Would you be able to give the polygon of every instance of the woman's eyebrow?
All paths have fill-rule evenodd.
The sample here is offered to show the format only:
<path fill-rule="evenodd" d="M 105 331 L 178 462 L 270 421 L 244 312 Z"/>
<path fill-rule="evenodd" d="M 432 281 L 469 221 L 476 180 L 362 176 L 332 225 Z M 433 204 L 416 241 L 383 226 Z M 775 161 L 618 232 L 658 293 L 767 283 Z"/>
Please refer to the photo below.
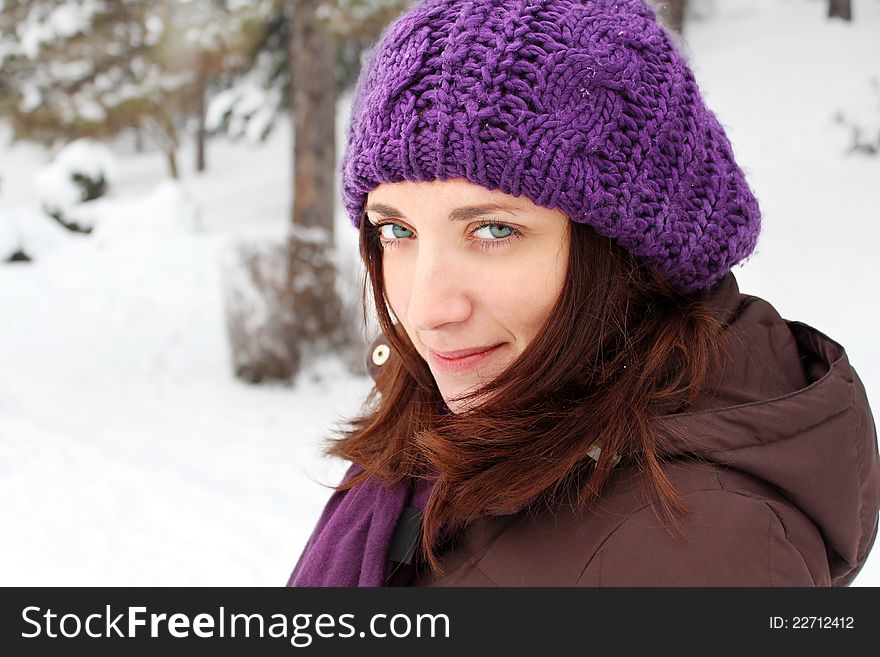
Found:
<path fill-rule="evenodd" d="M 518 207 L 506 204 L 496 203 L 486 203 L 478 205 L 461 207 L 454 210 L 449 214 L 449 221 L 467 221 L 476 217 L 500 211 L 504 211 L 515 214 L 523 210 Z M 394 217 L 402 219 L 407 219 L 399 210 L 389 205 L 378 203 L 372 203 L 365 208 L 367 212 L 375 212 L 386 217 Z"/>

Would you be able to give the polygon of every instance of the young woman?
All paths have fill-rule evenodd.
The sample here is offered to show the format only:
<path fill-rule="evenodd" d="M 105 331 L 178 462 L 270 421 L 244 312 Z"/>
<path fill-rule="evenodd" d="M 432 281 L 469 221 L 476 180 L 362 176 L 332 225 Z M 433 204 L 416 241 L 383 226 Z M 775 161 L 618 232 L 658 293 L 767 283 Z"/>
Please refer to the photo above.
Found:
<path fill-rule="evenodd" d="M 361 414 L 327 452 L 353 463 L 330 499 L 289 580 L 291 586 L 695 586 L 843 586 L 853 582 L 875 541 L 880 501 L 880 468 L 875 427 L 865 391 L 842 346 L 808 325 L 783 319 L 765 300 L 740 293 L 731 269 L 753 251 L 760 230 L 760 211 L 721 127 L 700 97 L 693 75 L 642 0 L 426 0 L 416 3 L 384 32 L 362 72 L 355 95 L 342 178 L 345 205 L 360 234 L 361 252 L 383 334 L 374 342 L 370 366 L 376 385 Z"/>

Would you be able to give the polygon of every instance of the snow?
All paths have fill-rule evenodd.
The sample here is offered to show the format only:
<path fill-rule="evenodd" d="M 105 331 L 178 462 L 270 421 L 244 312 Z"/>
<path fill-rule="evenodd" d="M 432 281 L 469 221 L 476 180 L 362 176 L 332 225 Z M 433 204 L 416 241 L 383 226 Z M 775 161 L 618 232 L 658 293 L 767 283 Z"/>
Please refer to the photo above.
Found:
<path fill-rule="evenodd" d="M 39 206 L 63 212 L 66 220 L 72 219 L 75 213 L 82 219 L 81 225 L 92 225 L 93 221 L 88 213 L 77 212 L 82 206 L 77 207 L 81 200 L 81 189 L 73 180 L 73 174 L 79 174 L 93 180 L 103 177 L 111 189 L 117 174 L 118 165 L 112 151 L 105 145 L 91 139 L 79 139 L 68 144 L 61 149 L 52 163 L 37 171 L 34 177 L 34 185 Z M 89 210 L 94 208 L 94 204 L 89 204 Z"/>
<path fill-rule="evenodd" d="M 96 0 L 82 0 L 78 2 L 68 2 L 60 4 L 49 12 L 45 13 L 45 6 L 39 4 L 35 6 L 23 24 L 17 30 L 23 52 L 30 58 L 34 59 L 38 57 L 43 43 L 50 42 L 56 38 L 73 36 L 89 27 L 93 15 L 102 8 L 102 3 Z"/>
<path fill-rule="evenodd" d="M 103 107 L 93 100 L 87 98 L 83 99 L 76 96 L 76 101 L 77 113 L 83 120 L 91 122 L 97 123 L 106 119 L 107 114 Z"/>
<path fill-rule="evenodd" d="M 341 417 L 356 414 L 370 386 L 369 378 L 350 374 L 342 364 L 327 360 L 315 363 L 295 387 L 245 384 L 233 378 L 223 315 L 223 281 L 238 243 L 278 243 L 286 237 L 290 183 L 290 121 L 282 119 L 263 144 L 215 138 L 208 146 L 208 172 L 193 172 L 194 146 L 187 141 L 179 154 L 181 180 L 169 182 L 161 152 L 137 153 L 125 138 L 111 143 L 116 166 L 109 196 L 78 207 L 95 221 L 93 235 L 70 234 L 42 213 L 35 175 L 52 159 L 49 151 L 23 143 L 0 147 L 0 253 L 23 247 L 35 261 L 0 265 L 0 308 L 4 308 L 0 350 L 0 520 L 4 530 L 0 576 L 2 585 L 283 585 L 329 495 L 346 466 L 320 456 L 321 441 Z M 853 25 L 825 19 L 825 2 L 715 0 L 703 21 L 688 23 L 685 45 L 708 105 L 716 111 L 761 203 L 764 223 L 756 254 L 735 272 L 743 291 L 767 298 L 785 317 L 807 322 L 842 343 L 863 380 L 876 413 L 880 407 L 880 311 L 870 301 L 877 278 L 873 248 L 880 237 L 878 177 L 880 158 L 846 154 L 850 132 L 832 119 L 840 110 L 870 126 L 880 115 L 869 80 L 880 75 L 880 2 L 856 3 Z M 339 289 L 352 297 L 361 289 L 357 239 L 342 206 L 337 180 L 336 257 L 345 274 Z M 854 585 L 880 585 L 879 546 Z M 351 96 L 342 97 L 336 122 L 340 159 Z"/>
<path fill-rule="evenodd" d="M 278 108 L 281 104 L 279 91 L 276 89 L 271 89 L 265 95 L 265 99 L 260 107 L 248 117 L 246 125 L 243 130 L 244 136 L 250 143 L 255 143 L 263 139 L 270 129 L 273 121 L 278 113 Z"/>
<path fill-rule="evenodd" d="M 240 93 L 238 89 L 234 88 L 225 89 L 218 93 L 213 97 L 208 105 L 206 113 L 205 124 L 206 129 L 210 131 L 216 130 L 222 121 L 223 117 L 231 111 L 240 98 Z"/>
<path fill-rule="evenodd" d="M 221 264 L 241 241 L 277 241 L 286 235 L 289 135 L 285 121 L 272 141 L 258 149 L 219 143 L 210 146 L 211 176 L 198 177 L 187 165 L 194 159 L 190 148 L 180 155 L 184 178 L 177 184 L 167 179 L 161 153 L 134 154 L 124 141 L 114 144 L 120 164 L 113 195 L 85 204 L 94 208 L 95 234 L 74 236 L 40 213 L 33 176 L 50 155 L 29 143 L 0 150 L 0 225 L 32 225 L 60 238 L 51 250 L 46 239 L 21 238 L 36 262 L 0 266 L 0 301 L 16 311 L 5 316 L 0 349 L 0 493 L 8 501 L 0 516 L 14 531 L 14 540 L 4 540 L 0 577 L 2 584 L 283 585 L 328 491 L 314 482 L 336 483 L 345 467 L 320 457 L 317 442 L 340 414 L 355 413 L 369 389 L 367 378 L 349 375 L 339 363 L 319 363 L 296 390 L 282 386 L 251 387 L 232 378 L 222 309 Z M 356 253 L 356 241 L 341 239 L 348 252 Z"/>
<path fill-rule="evenodd" d="M 259 75 L 249 75 L 233 87 L 225 89 L 212 98 L 205 113 L 205 128 L 212 133 L 218 131 L 223 124 L 224 120 L 228 121 L 227 134 L 234 139 L 244 136 L 247 141 L 254 143 L 261 141 L 268 131 L 282 101 L 278 89 L 266 89 L 259 82 Z"/>
<path fill-rule="evenodd" d="M 54 80 L 72 81 L 84 78 L 90 74 L 94 68 L 93 63 L 85 60 L 65 61 L 50 61 L 48 65 L 48 72 L 50 77 Z"/>
<path fill-rule="evenodd" d="M 42 103 L 42 95 L 36 87 L 32 86 L 26 86 L 23 90 L 22 98 L 19 104 L 19 111 L 26 113 L 33 111 Z"/>
<path fill-rule="evenodd" d="M 165 29 L 164 21 L 158 15 L 151 15 L 146 18 L 145 26 L 147 31 L 144 40 L 145 44 L 150 45 L 155 45 L 161 38 Z"/>
<path fill-rule="evenodd" d="M 102 176 L 111 184 L 116 177 L 117 164 L 116 159 L 112 152 L 106 145 L 91 139 L 79 139 L 71 142 L 59 150 L 51 167 L 60 170 L 69 175 L 77 173 L 96 179 Z"/>
<path fill-rule="evenodd" d="M 271 65 L 271 58 L 261 56 L 253 70 L 234 85 L 217 93 L 209 102 L 206 113 L 205 126 L 209 132 L 219 132 L 226 120 L 226 134 L 234 139 L 244 137 L 249 143 L 256 143 L 262 140 L 268 132 L 281 104 L 281 90 L 276 88 L 265 88 L 266 71 Z"/>
<path fill-rule="evenodd" d="M 5 208 L 0 216 L 0 261 L 4 261 L 17 251 L 22 250 L 31 258 L 39 259 L 48 256 L 56 250 L 65 248 L 78 237 L 52 220 L 48 220 L 42 211 L 23 206 Z"/>
<path fill-rule="evenodd" d="M 22 240 L 17 224 L 12 221 L 9 220 L 5 221 L 0 221 L 0 260 L 6 260 L 20 248 Z"/>

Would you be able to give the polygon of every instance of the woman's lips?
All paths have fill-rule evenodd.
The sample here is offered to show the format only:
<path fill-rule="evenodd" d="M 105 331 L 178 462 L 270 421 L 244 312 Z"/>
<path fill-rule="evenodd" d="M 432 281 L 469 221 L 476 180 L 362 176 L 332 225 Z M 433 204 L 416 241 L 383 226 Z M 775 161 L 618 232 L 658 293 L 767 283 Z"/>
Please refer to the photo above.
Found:
<path fill-rule="evenodd" d="M 494 355 L 504 343 L 485 348 L 481 351 L 467 350 L 455 352 L 447 352 L 443 355 L 430 349 L 428 350 L 431 364 L 435 369 L 445 374 L 462 374 L 472 370 Z M 446 357 L 453 354 L 456 357 Z"/>

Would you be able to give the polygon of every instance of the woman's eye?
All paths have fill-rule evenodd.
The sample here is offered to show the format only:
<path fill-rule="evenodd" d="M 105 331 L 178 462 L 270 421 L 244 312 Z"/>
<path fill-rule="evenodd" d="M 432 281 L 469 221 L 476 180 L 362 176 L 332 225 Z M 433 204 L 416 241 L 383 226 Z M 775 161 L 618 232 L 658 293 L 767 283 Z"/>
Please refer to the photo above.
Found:
<path fill-rule="evenodd" d="M 414 232 L 400 225 L 392 223 L 386 223 L 379 226 L 379 229 L 381 237 L 387 240 L 392 241 L 410 237 Z"/>
<path fill-rule="evenodd" d="M 502 239 L 510 236 L 516 232 L 513 228 L 504 224 L 488 224 L 478 228 L 474 233 L 475 236 L 487 239 Z M 480 231 L 486 231 L 484 234 L 480 235 Z"/>

